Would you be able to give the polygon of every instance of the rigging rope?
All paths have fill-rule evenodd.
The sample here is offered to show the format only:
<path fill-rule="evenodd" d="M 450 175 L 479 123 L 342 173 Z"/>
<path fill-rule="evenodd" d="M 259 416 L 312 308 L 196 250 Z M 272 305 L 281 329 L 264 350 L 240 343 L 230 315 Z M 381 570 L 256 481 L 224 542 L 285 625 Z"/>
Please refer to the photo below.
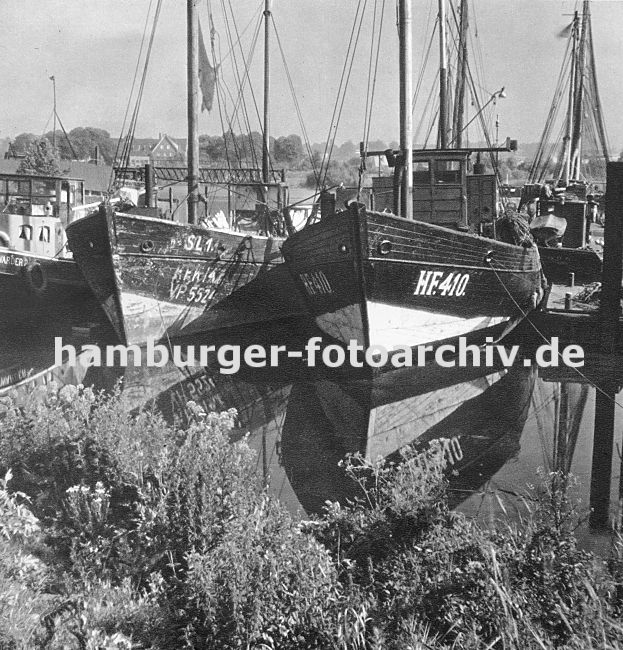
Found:
<path fill-rule="evenodd" d="M 154 15 L 152 28 L 145 58 L 141 80 L 136 100 L 135 107 L 130 122 L 121 158 L 121 167 L 127 167 L 129 164 L 129 159 L 133 142 L 145 85 L 150 60 L 158 22 L 163 0 L 158 0 Z"/>
<path fill-rule="evenodd" d="M 345 100 L 347 87 L 349 82 L 362 25 L 367 0 L 359 0 L 358 3 L 349 40 L 345 62 L 342 71 L 340 82 L 336 99 L 330 122 L 329 134 L 326 142 L 321 167 L 320 174 L 322 185 L 326 184 L 327 177 L 340 119 Z M 316 191 L 320 191 L 321 187 L 319 185 Z"/>
<path fill-rule="evenodd" d="M 311 143 L 303 118 L 302 113 L 294 87 L 292 78 L 285 56 L 281 41 L 273 15 L 271 13 L 271 18 L 273 25 L 279 50 L 281 55 L 288 83 L 293 100 L 297 117 L 303 136 L 305 146 L 313 173 L 317 184 L 318 184 L 320 179 L 319 172 L 316 167 Z"/>
<path fill-rule="evenodd" d="M 238 30 L 230 0 L 229 5 L 232 23 L 236 34 L 241 55 L 244 63 L 244 78 L 248 83 L 248 85 L 258 121 L 261 125 L 261 132 L 263 137 L 264 126 L 260 117 L 260 113 L 251 81 L 249 72 L 261 28 L 261 19 L 258 23 L 249 53 L 248 57 L 245 59 L 242 49 L 242 45 L 240 41 L 241 37 Z M 240 81 L 239 74 L 237 70 L 239 93 L 241 104 L 243 108 L 243 120 L 249 135 L 249 146 L 251 150 L 251 155 L 253 163 L 257 166 L 258 157 L 253 140 L 251 136 L 251 125 L 246 107 L 243 100 L 244 83 Z"/>
<path fill-rule="evenodd" d="M 533 329 L 546 344 L 551 344 L 551 340 L 546 337 L 528 317 L 528 313 L 521 307 L 504 283 L 498 273 L 496 269 L 490 261 L 487 261 L 488 265 L 494 273 L 497 279 L 517 308 Z M 610 401 L 623 410 L 623 405 L 613 398 L 605 391 L 591 380 L 577 368 L 572 369 L 582 378 Z M 561 353 L 558 353 L 558 357 L 562 360 L 564 365 L 564 359 Z"/>
<path fill-rule="evenodd" d="M 149 16 L 151 11 L 153 0 L 150 0 L 144 26 L 133 78 L 130 92 L 120 132 L 120 135 L 117 143 L 113 160 L 114 162 L 118 161 L 119 150 L 123 137 L 127 118 L 130 108 L 140 65 L 141 58 L 143 50 L 149 22 Z M 111 172 L 108 189 L 110 192 L 114 179 L 114 168 Z M 121 164 L 122 168 L 125 165 Z M 124 155 L 122 158 L 125 159 Z"/>

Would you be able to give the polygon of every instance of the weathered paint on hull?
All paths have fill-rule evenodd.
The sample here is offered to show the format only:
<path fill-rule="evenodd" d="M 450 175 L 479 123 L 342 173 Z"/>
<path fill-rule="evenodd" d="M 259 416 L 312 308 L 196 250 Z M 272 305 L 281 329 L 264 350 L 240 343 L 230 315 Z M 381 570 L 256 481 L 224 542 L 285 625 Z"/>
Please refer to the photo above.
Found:
<path fill-rule="evenodd" d="M 327 334 L 344 345 L 353 339 L 365 347 L 378 345 L 387 349 L 444 343 L 468 335 L 475 344 L 481 332 L 481 344 L 493 332 L 501 332 L 509 321 L 519 319 L 536 305 L 542 295 L 543 280 L 537 248 L 523 248 L 420 222 L 410 221 L 385 213 L 349 211 L 327 218 L 293 235 L 284 243 L 283 250 L 287 265 L 305 298 L 318 326 Z"/>
<path fill-rule="evenodd" d="M 121 340 L 129 344 L 139 344 L 151 339 L 173 337 L 286 317 L 304 309 L 288 274 L 277 269 L 282 262 L 278 238 L 253 236 L 121 213 L 108 210 L 73 223 L 67 230 L 68 238 L 76 260 L 81 267 Z"/>

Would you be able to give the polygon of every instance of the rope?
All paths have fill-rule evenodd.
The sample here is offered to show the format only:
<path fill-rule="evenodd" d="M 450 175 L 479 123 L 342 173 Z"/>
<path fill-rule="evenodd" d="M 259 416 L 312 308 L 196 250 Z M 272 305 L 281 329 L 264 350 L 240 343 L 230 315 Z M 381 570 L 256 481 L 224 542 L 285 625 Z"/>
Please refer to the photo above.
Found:
<path fill-rule="evenodd" d="M 519 311 L 542 340 L 547 344 L 551 344 L 551 341 L 547 339 L 547 338 L 528 317 L 528 313 L 519 305 L 512 294 L 501 279 L 496 269 L 489 260 L 485 260 L 496 276 L 497 279 Z M 588 378 L 588 377 L 577 368 L 573 368 L 574 371 L 597 391 L 603 395 L 621 409 L 623 409 L 623 404 L 621 404 Z M 564 362 L 562 355 L 558 352 L 558 357 Z"/>
<path fill-rule="evenodd" d="M 134 111 L 130 123 L 121 159 L 121 167 L 127 167 L 134 137 L 136 127 L 146 79 L 158 21 L 162 5 L 162 0 L 158 0 L 154 15 L 152 29 L 146 54 L 143 68 L 143 72 L 137 96 Z"/>
<path fill-rule="evenodd" d="M 246 129 L 249 134 L 249 146 L 253 163 L 257 165 L 258 158 L 254 145 L 253 140 L 250 136 L 251 130 L 251 126 L 243 94 L 245 85 L 240 78 L 237 61 L 228 20 L 226 16 L 227 32 L 234 63 L 234 70 L 239 88 L 239 99 L 233 113 L 237 115 L 239 110 L 242 109 L 243 121 Z M 245 58 L 242 48 L 241 40 L 241 36 L 238 30 L 230 0 L 229 5 L 231 16 L 231 20 L 244 65 L 243 79 L 247 81 L 258 120 L 261 124 L 260 114 L 252 84 L 251 84 L 249 72 L 261 28 L 261 21 L 258 22 L 250 48 L 249 55 Z M 262 127 L 262 136 L 263 134 L 263 125 Z"/>
<path fill-rule="evenodd" d="M 323 186 L 326 182 L 329 166 L 334 146 L 340 119 L 345 99 L 347 87 L 350 79 L 362 23 L 367 0 L 358 0 L 358 3 L 348 45 L 345 63 L 342 72 L 335 104 L 333 110 L 330 123 L 329 134 L 325 146 L 320 173 Z M 317 189 L 318 191 L 322 188 L 318 185 Z M 359 21 L 359 25 L 357 28 L 357 21 Z M 331 135 L 333 130 L 333 138 Z"/>
<path fill-rule="evenodd" d="M 146 16 L 141 41 L 130 92 L 123 120 L 119 140 L 118 138 L 113 160 L 116 161 L 118 160 L 119 149 L 122 141 L 122 137 L 124 132 L 127 118 L 130 108 L 132 95 L 133 95 L 140 65 L 140 62 L 147 32 L 147 28 L 149 21 L 149 15 L 151 11 L 153 0 L 150 0 L 150 2 Z M 114 179 L 114 170 L 111 170 L 111 175 L 109 181 L 109 191 L 111 187 Z"/>
<path fill-rule="evenodd" d="M 278 48 L 280 52 L 290 90 L 293 100 L 297 117 L 303 136 L 305 146 L 313 173 L 318 186 L 320 180 L 319 173 L 316 167 L 310 139 L 302 117 L 302 112 L 294 88 L 293 82 L 286 59 L 274 18 L 272 13 L 271 18 L 276 37 Z"/>

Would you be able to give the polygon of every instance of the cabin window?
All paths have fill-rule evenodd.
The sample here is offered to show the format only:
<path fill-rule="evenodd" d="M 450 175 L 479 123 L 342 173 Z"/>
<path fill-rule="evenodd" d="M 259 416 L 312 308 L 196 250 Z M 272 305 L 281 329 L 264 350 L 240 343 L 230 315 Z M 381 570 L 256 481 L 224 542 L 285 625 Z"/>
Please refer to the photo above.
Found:
<path fill-rule="evenodd" d="M 437 183 L 449 183 L 456 184 L 461 183 L 461 161 L 457 160 L 450 160 L 446 161 L 437 161 L 435 168 L 435 179 Z"/>
<path fill-rule="evenodd" d="M 30 195 L 30 181 L 26 180 L 23 181 L 11 180 L 8 183 L 8 190 L 10 195 L 19 196 L 26 196 Z"/>
<path fill-rule="evenodd" d="M 51 196 L 55 195 L 55 181 L 33 180 L 33 189 L 32 191 L 33 195 L 44 196 Z"/>
<path fill-rule="evenodd" d="M 21 239 L 28 240 L 28 241 L 32 240 L 32 226 L 27 224 L 23 224 L 20 228 L 20 232 L 19 237 Z"/>
<path fill-rule="evenodd" d="M 414 161 L 413 166 L 413 183 L 419 185 L 426 185 L 430 183 L 430 165 L 429 161 Z"/>
<path fill-rule="evenodd" d="M 44 242 L 50 242 L 50 237 L 51 233 L 50 228 L 49 226 L 44 226 L 40 228 L 39 239 L 39 241 Z"/>

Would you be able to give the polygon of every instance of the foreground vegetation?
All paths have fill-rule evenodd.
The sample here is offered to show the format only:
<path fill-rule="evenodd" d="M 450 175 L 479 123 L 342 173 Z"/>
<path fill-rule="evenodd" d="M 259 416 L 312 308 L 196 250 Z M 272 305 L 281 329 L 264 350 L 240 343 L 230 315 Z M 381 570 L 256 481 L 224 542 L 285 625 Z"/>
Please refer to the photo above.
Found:
<path fill-rule="evenodd" d="M 35 391 L 20 407 L 11 397 L 0 398 L 0 467 L 5 477 L 0 486 L 0 648 L 173 648 L 356 648 L 623 648 L 621 609 L 623 602 L 623 546 L 615 541 L 611 559 L 601 560 L 579 549 L 573 535 L 579 516 L 568 496 L 567 479 L 552 474 L 522 525 L 486 530 L 446 506 L 442 452 L 434 448 L 422 455 L 407 454 L 399 465 L 370 467 L 354 458 L 347 462 L 347 472 L 362 486 L 362 500 L 348 505 L 329 504 L 323 517 L 300 524 L 262 490 L 253 475 L 254 456 L 245 441 L 229 444 L 236 413 L 205 414 L 195 406 L 196 421 L 186 430 L 171 428 L 155 414 L 127 415 L 118 394 L 106 399 L 83 387 L 49 387 Z"/>

